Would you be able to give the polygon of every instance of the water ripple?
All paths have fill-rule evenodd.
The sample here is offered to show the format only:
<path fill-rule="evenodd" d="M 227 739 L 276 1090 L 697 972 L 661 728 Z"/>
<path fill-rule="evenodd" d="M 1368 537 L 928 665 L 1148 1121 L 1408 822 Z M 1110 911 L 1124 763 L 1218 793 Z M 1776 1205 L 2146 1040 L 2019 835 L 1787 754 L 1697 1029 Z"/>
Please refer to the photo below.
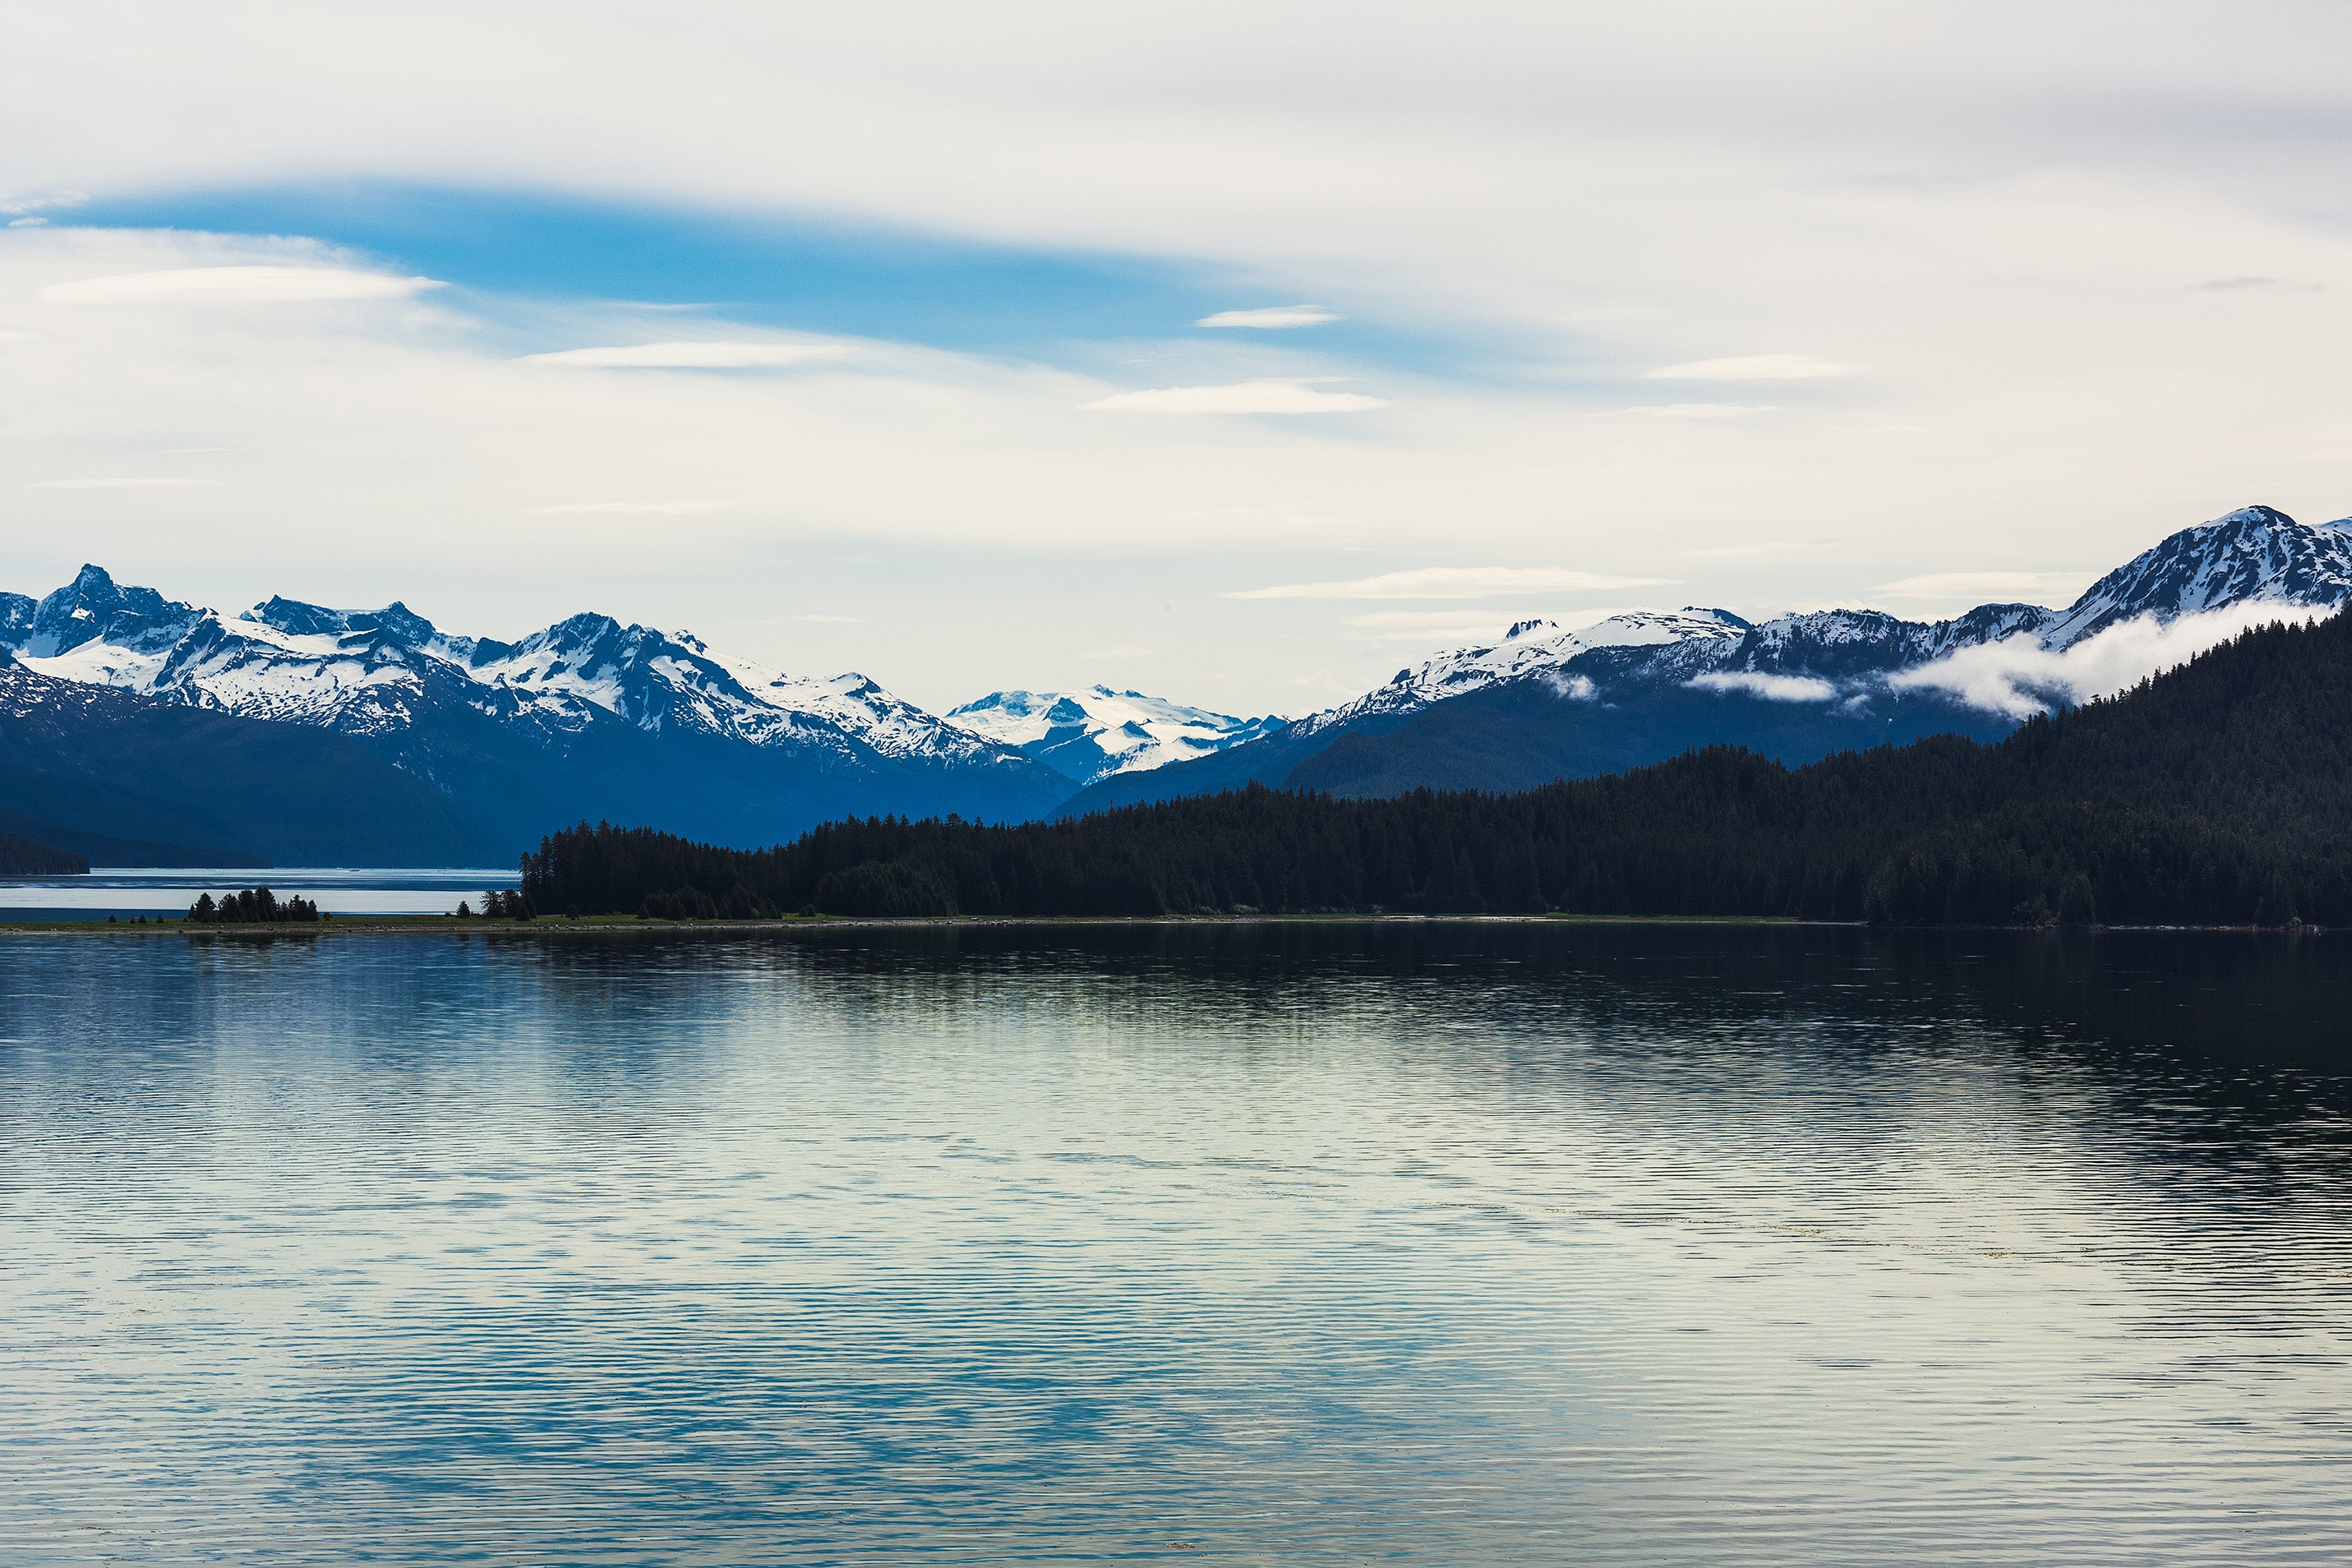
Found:
<path fill-rule="evenodd" d="M 2350 975 L 2326 943 L 2222 939 L 1867 938 L 1863 933 L 1429 926 L 522 942 L 477 938 L 195 944 L 38 938 L 1 948 L 0 1559 L 9 1563 L 796 1564 L 986 1562 L 1799 1563 L 2305 1563 L 2351 1560 L 2351 1118 L 2337 1020 Z"/>

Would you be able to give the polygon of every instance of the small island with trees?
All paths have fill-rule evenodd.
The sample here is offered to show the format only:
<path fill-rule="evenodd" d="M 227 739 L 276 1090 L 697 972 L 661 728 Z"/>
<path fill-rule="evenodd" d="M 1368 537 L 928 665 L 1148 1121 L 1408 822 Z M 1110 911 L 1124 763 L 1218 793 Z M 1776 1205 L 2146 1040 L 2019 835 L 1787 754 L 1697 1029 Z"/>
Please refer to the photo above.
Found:
<path fill-rule="evenodd" d="M 187 911 L 187 921 L 202 925 L 225 924 L 257 925 L 310 923 L 325 918 L 315 902 L 295 895 L 280 900 L 268 886 L 223 894 L 216 901 L 210 893 L 202 894 Z"/>

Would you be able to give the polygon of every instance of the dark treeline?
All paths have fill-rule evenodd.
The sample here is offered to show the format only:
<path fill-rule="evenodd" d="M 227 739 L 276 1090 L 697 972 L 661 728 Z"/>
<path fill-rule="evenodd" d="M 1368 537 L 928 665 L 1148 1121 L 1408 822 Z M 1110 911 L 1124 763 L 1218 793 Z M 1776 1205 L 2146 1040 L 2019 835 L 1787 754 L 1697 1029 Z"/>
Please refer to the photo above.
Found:
<path fill-rule="evenodd" d="M 19 876 L 87 875 L 90 868 L 88 858 L 77 852 L 18 834 L 0 832 L 0 875 Z"/>
<path fill-rule="evenodd" d="M 1258 788 L 1013 826 L 880 817 L 825 825 L 776 848 L 744 852 L 604 824 L 562 831 L 523 859 L 523 893 L 539 906 L 589 913 L 1123 916 L 1249 911 L 1570 912 L 1650 915 L 1780 915 L 1900 924 L 2228 923 L 2352 921 L 2352 617 L 2258 630 L 2116 698 L 2031 722 L 1997 745 L 1948 737 L 1833 757 L 1795 771 L 1737 748 L 1708 748 L 1620 776 L 1563 783 L 1516 795 L 1416 792 L 1389 800 L 1351 800 Z"/>
<path fill-rule="evenodd" d="M 281 900 L 267 886 L 222 895 L 216 902 L 209 892 L 202 895 L 187 912 L 188 921 L 199 923 L 243 924 L 266 923 L 296 923 L 315 921 L 322 918 L 316 903 L 296 895 Z"/>
<path fill-rule="evenodd" d="M 530 899 L 520 890 L 507 890 L 492 889 L 484 894 L 482 915 L 487 918 L 529 921 L 536 918 L 537 910 Z M 470 915 L 471 910 L 462 900 L 457 912 L 461 916 Z"/>

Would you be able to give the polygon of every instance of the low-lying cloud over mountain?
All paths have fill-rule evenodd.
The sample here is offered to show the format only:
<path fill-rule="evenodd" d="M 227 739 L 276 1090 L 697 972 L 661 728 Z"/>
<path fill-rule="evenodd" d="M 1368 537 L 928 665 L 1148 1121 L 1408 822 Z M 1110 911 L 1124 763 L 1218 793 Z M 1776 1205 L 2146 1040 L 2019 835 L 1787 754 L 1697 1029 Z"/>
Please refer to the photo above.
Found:
<path fill-rule="evenodd" d="M 698 637 L 580 614 L 513 642 L 447 633 L 400 604 L 358 612 L 276 597 L 230 616 L 118 584 L 96 565 L 42 599 L 0 594 L 0 645 L 32 677 L 16 721 L 73 691 L 114 688 L 145 700 L 333 731 L 428 785 L 457 812 L 446 837 L 512 853 L 569 821 L 610 817 L 740 844 L 775 842 L 828 816 L 892 813 L 1016 819 L 1264 782 L 1366 795 L 1427 786 L 1509 788 L 1651 762 L 1701 743 L 1743 743 L 1790 761 L 1942 731 L 1997 736 L 2036 711 L 2113 693 L 2259 623 L 2330 614 L 2352 595 L 2352 521 L 2306 526 L 2270 508 L 2252 507 L 2172 536 L 2095 584 L 2066 609 L 1992 603 L 1944 621 L 1912 622 L 1875 610 L 1811 610 L 1753 623 L 1723 609 L 1626 610 L 1574 628 L 1530 616 L 1497 640 L 1425 658 L 1370 691 L 1301 719 L 1241 718 L 1106 685 L 1076 691 L 997 690 L 940 717 L 858 675 L 795 677 L 715 650 Z M 128 838 L 154 836 L 92 819 L 76 830 Z"/>

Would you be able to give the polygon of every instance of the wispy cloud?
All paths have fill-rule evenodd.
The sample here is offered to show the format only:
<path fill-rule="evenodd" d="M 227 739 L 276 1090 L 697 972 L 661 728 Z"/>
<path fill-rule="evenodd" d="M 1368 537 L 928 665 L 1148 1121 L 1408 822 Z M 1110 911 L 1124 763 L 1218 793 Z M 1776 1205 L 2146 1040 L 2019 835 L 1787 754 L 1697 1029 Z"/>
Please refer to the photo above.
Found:
<path fill-rule="evenodd" d="M 1760 672 L 1712 672 L 1696 677 L 1685 684 L 1696 689 L 1714 691 L 1719 694 L 1740 693 L 1779 702 L 1801 702 L 1824 701 L 1835 697 L 1837 689 L 1830 682 L 1820 679 Z"/>
<path fill-rule="evenodd" d="M 865 617 L 843 615 L 804 614 L 791 617 L 795 621 L 806 623 L 847 625 L 852 624 L 865 624 Z"/>
<path fill-rule="evenodd" d="M 1640 405 L 1606 412 L 1601 416 L 1632 416 L 1684 419 L 1741 419 L 1769 415 L 1778 411 L 1778 405 L 1717 403 L 1677 403 L 1664 405 Z"/>
<path fill-rule="evenodd" d="M 2315 292 L 2324 290 L 2325 285 L 2318 282 L 2289 283 L 2273 277 L 2253 275 L 2212 279 L 2187 285 L 2184 291 L 2198 292 L 2242 292 L 2254 291 Z"/>
<path fill-rule="evenodd" d="M 60 303 L 179 303 L 218 304 L 318 302 L 400 298 L 442 285 L 424 277 L 401 277 L 351 268 L 268 265 L 246 265 L 197 268 L 104 276 L 47 285 L 35 291 L 37 300 Z"/>
<path fill-rule="evenodd" d="M 1201 327 L 1260 329 L 1270 330 L 1303 328 L 1328 323 L 1340 319 L 1335 312 L 1312 305 L 1289 306 L 1223 310 L 1200 319 L 1193 324 Z"/>
<path fill-rule="evenodd" d="M 1804 353 L 1769 353 L 1700 360 L 1665 366 L 1647 372 L 1644 378 L 1658 380 L 1743 381 L 1771 381 L 1832 378 L 1856 374 L 1864 368 L 1856 364 Z"/>
<path fill-rule="evenodd" d="M 612 500 L 552 504 L 531 509 L 539 515 L 629 514 L 677 515 L 708 514 L 726 510 L 731 503 L 726 501 L 672 500 Z"/>
<path fill-rule="evenodd" d="M 1354 412 L 1392 405 L 1391 400 L 1358 394 L 1320 390 L 1308 379 L 1263 379 L 1224 385 L 1162 388 L 1111 395 L 1084 405 L 1087 409 L 1177 414 L 1241 414 L 1313 415 Z"/>
<path fill-rule="evenodd" d="M 28 196 L 11 194 L 0 195 L 0 216 L 26 219 L 33 224 L 46 223 L 47 219 L 34 215 L 80 205 L 89 199 L 84 192 L 59 192 L 43 195 Z"/>
<path fill-rule="evenodd" d="M 2165 625 L 2147 616 L 2113 626 L 2063 651 L 2051 651 L 2030 634 L 1959 650 L 1928 665 L 1895 674 L 1889 683 L 1897 689 L 1940 689 L 1969 706 L 2022 719 L 2047 710 L 2053 701 L 2074 703 L 2116 694 L 2146 678 L 2186 661 L 2252 628 L 2275 622 L 2305 623 L 2325 617 L 2329 612 L 2306 606 L 2258 601 L 2180 618 Z"/>
<path fill-rule="evenodd" d="M 1984 571 L 1923 574 L 1877 585 L 1871 591 L 1895 598 L 1934 600 L 1967 599 L 1979 602 L 2005 595 L 2063 593 L 2070 598 L 2089 584 L 2092 574 L 2080 573 Z"/>
<path fill-rule="evenodd" d="M 205 488 L 220 486 L 224 481 L 215 479 L 168 477 L 106 477 L 37 481 L 25 488 L 68 489 Z"/>
<path fill-rule="evenodd" d="M 1324 600 L 1465 600 L 1549 592 L 1580 591 L 1664 584 L 1670 579 L 1609 575 L 1554 567 L 1428 567 L 1351 580 L 1287 584 L 1229 592 L 1223 597 L 1247 600 L 1297 599 Z"/>
<path fill-rule="evenodd" d="M 786 342 L 717 340 L 666 342 L 630 345 L 587 347 L 521 356 L 524 363 L 589 368 L 637 369 L 739 369 L 784 366 L 841 357 L 851 352 L 846 345 L 824 342 Z"/>

